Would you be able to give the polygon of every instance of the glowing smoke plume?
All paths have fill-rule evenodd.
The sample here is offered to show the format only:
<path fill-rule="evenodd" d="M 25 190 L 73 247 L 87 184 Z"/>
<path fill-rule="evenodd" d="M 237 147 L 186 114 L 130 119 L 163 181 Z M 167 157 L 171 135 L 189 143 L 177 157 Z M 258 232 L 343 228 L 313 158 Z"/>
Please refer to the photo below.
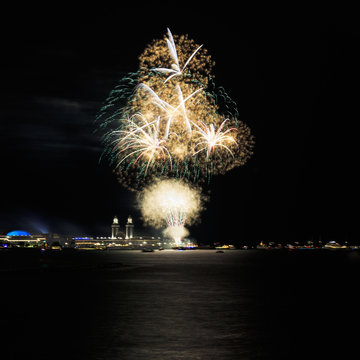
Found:
<path fill-rule="evenodd" d="M 163 233 L 165 236 L 170 238 L 173 239 L 176 246 L 181 246 L 182 244 L 182 239 L 184 239 L 188 234 L 189 236 L 189 231 L 183 226 L 168 226 L 163 232 Z"/>
<path fill-rule="evenodd" d="M 164 232 L 165 235 L 171 237 L 177 245 L 181 245 L 181 240 L 188 234 L 188 230 L 185 228 L 185 224 L 190 225 L 198 220 L 203 203 L 203 198 L 199 189 L 189 185 L 182 181 L 176 180 L 163 180 L 156 182 L 145 189 L 139 196 L 139 202 L 143 218 L 145 222 L 155 227 L 159 228 L 167 226 Z"/>

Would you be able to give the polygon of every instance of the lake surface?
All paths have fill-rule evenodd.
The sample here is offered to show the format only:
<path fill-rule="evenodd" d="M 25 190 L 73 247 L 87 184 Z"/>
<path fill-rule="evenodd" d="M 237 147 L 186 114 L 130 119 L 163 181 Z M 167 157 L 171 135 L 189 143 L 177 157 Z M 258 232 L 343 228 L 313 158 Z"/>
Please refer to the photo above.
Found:
<path fill-rule="evenodd" d="M 176 251 L 170 250 L 145 253 L 138 251 L 64 252 L 44 254 L 32 252 L 0 255 L 1 301 L 1 359 L 103 359 L 146 360 L 197 359 L 205 360 L 240 359 L 318 359 L 334 355 L 342 359 L 352 359 L 358 348 L 360 253 L 324 250 L 300 250 L 291 252 L 286 250 L 233 250 L 221 254 L 211 250 Z"/>

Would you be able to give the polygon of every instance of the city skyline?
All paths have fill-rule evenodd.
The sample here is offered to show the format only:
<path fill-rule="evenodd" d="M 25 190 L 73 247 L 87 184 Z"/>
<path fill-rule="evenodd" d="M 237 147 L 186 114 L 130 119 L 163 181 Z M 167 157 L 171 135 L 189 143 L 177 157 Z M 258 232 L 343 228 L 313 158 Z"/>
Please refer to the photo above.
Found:
<path fill-rule="evenodd" d="M 258 17 L 244 8 L 233 14 L 223 11 L 225 18 L 208 9 L 194 9 L 196 21 L 184 22 L 180 15 L 162 19 L 161 13 L 148 17 L 145 10 L 138 13 L 137 27 L 129 27 L 130 19 L 123 17 L 121 21 L 108 9 L 89 8 L 87 16 L 76 10 L 70 14 L 66 9 L 60 9 L 58 15 L 18 17 L 16 23 L 22 31 L 11 33 L 5 43 L 7 51 L 3 61 L 5 91 L 1 100 L 1 142 L 3 149 L 1 153 L 3 198 L 0 220 L 0 231 L 34 227 L 45 232 L 68 232 L 101 234 L 116 213 L 122 219 L 132 214 L 141 228 L 140 214 L 136 201 L 136 194 L 126 190 L 120 185 L 106 160 L 99 161 L 103 148 L 94 126 L 95 115 L 122 73 L 136 70 L 139 56 L 150 39 L 162 37 L 168 25 L 176 35 L 185 33 L 207 47 L 215 62 L 216 81 L 225 88 L 236 102 L 240 116 L 250 127 L 255 137 L 254 155 L 245 166 L 216 177 L 202 189 L 211 197 L 206 209 L 201 215 L 201 223 L 190 227 L 190 234 L 199 241 L 212 243 L 221 237 L 236 237 L 253 241 L 321 236 L 338 239 L 359 238 L 355 213 L 351 209 L 358 199 L 356 167 L 356 133 L 352 130 L 357 118 L 355 87 L 358 78 L 356 41 L 359 35 L 358 28 L 332 17 L 319 17 L 315 13 L 304 18 Z"/>

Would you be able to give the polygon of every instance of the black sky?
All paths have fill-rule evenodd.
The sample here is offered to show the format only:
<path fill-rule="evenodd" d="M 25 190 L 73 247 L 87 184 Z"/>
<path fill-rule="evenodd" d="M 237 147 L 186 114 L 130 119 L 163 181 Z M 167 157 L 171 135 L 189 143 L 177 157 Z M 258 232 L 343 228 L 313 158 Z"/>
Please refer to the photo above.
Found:
<path fill-rule="evenodd" d="M 100 235 L 108 231 L 109 224 L 116 213 L 123 224 L 128 214 L 133 214 L 138 227 L 141 223 L 133 194 L 121 188 L 108 164 L 99 160 L 102 150 L 98 135 L 94 133 L 94 118 L 100 106 L 123 73 L 137 70 L 138 57 L 150 40 L 162 37 L 168 26 L 174 34 L 187 33 L 198 43 L 204 44 L 216 62 L 214 71 L 218 85 L 222 85 L 237 103 L 241 119 L 251 127 L 256 143 L 254 157 L 244 166 L 214 180 L 203 192 L 210 192 L 210 200 L 202 216 L 202 223 L 190 229 L 193 236 L 201 242 L 212 242 L 222 238 L 232 237 L 244 241 L 309 239 L 318 236 L 345 241 L 359 239 L 358 219 L 358 134 L 356 127 L 359 121 L 358 101 L 359 67 L 359 25 L 351 9 L 279 7 L 234 7 L 225 1 L 212 6 L 187 4 L 178 8 L 171 2 L 110 7 L 90 5 L 84 8 L 50 5 L 46 8 L 8 6 L 2 13 L 1 29 L 3 36 L 1 62 L 2 78 L 0 143 L 2 196 L 0 220 L 0 232 L 23 229 Z"/>

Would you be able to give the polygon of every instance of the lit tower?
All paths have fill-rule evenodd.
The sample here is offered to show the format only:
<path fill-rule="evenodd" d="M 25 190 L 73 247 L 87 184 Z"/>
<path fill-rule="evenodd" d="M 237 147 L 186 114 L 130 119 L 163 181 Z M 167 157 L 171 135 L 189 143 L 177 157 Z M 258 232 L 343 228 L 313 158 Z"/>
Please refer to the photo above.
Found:
<path fill-rule="evenodd" d="M 126 239 L 130 239 L 133 238 L 134 226 L 133 221 L 131 216 L 129 215 L 126 226 L 125 225 L 126 231 Z"/>
<path fill-rule="evenodd" d="M 113 220 L 113 223 L 111 227 L 112 233 L 112 238 L 117 238 L 119 236 L 119 232 L 120 228 L 118 221 L 118 218 L 115 216 Z"/>

